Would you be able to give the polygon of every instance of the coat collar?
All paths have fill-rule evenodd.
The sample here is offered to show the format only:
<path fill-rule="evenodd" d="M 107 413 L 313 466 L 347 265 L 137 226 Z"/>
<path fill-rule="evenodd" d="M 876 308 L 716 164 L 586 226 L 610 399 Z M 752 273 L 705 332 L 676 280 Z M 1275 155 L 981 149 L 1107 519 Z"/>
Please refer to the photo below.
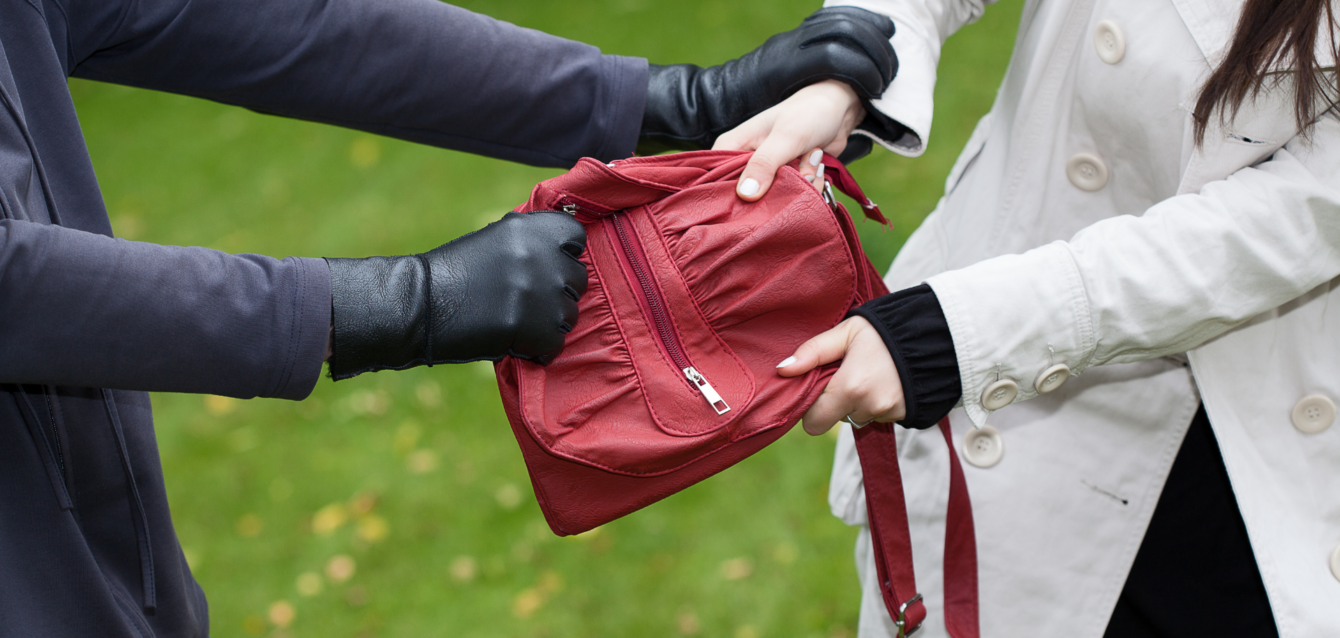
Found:
<path fill-rule="evenodd" d="M 1234 34 L 1245 0 L 1171 0 L 1200 50 L 1212 67 L 1216 65 L 1227 52 L 1227 48 Z M 1325 65 L 1331 65 L 1335 54 L 1334 46 L 1324 29 L 1317 42 L 1316 51 L 1317 59 Z"/>
<path fill-rule="evenodd" d="M 1225 52 L 1232 37 L 1245 0 L 1174 0 L 1172 1 L 1204 57 L 1215 64 Z"/>

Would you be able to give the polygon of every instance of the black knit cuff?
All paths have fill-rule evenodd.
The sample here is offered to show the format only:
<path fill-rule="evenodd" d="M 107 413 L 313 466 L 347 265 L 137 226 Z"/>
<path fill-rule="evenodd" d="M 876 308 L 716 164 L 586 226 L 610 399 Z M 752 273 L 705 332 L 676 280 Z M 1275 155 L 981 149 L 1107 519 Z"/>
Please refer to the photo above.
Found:
<path fill-rule="evenodd" d="M 880 334 L 893 358 L 902 382 L 906 406 L 906 417 L 899 423 L 905 427 L 923 429 L 933 426 L 947 415 L 961 398 L 962 387 L 951 333 L 937 297 L 929 285 L 923 284 L 877 298 L 851 311 L 847 316 L 860 316 L 870 322 Z"/>
<path fill-rule="evenodd" d="M 866 114 L 863 121 L 855 129 L 859 132 L 848 136 L 847 145 L 837 159 L 845 165 L 867 156 L 871 151 L 876 138 L 887 144 L 897 144 L 910 134 L 916 140 L 915 133 L 900 123 L 880 113 L 869 101 L 862 99 Z M 919 143 L 914 141 L 913 145 Z"/>
<path fill-rule="evenodd" d="M 856 127 L 855 134 L 860 135 L 866 135 L 887 145 L 903 148 L 910 148 L 920 146 L 921 140 L 917 134 L 899 121 L 889 117 L 880 111 L 868 100 L 862 101 L 866 111 L 866 118 Z"/>

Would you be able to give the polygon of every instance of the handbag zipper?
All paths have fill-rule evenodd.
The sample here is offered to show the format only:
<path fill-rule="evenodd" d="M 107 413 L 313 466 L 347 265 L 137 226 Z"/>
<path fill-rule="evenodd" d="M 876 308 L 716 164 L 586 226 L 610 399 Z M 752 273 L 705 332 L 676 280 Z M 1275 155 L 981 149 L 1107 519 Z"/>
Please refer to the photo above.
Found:
<path fill-rule="evenodd" d="M 630 263 L 651 311 L 653 322 L 662 345 L 673 361 L 681 370 L 693 388 L 699 392 L 718 415 L 728 413 L 731 409 L 711 384 L 689 361 L 667 312 L 666 304 L 653 280 L 648 266 L 642 253 L 634 243 L 638 241 L 626 227 L 621 214 L 615 213 L 608 218 L 613 226 L 625 255 Z"/>

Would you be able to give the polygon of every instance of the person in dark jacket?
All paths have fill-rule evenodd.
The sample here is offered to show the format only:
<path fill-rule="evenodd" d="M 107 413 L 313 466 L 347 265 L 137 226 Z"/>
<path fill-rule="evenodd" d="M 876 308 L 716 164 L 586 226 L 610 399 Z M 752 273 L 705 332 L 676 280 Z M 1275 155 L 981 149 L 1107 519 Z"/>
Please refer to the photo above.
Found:
<path fill-rule="evenodd" d="M 657 66 L 511 25 L 431 0 L 11 0 L 0 7 L 0 355 L 0 634 L 17 636 L 207 636 L 206 600 L 187 567 L 171 523 L 153 430 L 148 390 L 301 400 L 313 389 L 327 356 L 333 377 L 416 365 L 518 356 L 544 362 L 558 354 L 586 280 L 581 226 L 563 213 L 509 215 L 484 229 L 421 255 L 353 260 L 264 257 L 114 239 L 66 83 L 70 76 L 168 91 L 535 165 L 568 166 L 584 155 L 612 161 L 642 150 L 709 147 L 717 136 L 811 82 L 835 77 L 865 98 L 880 95 L 895 73 L 888 20 L 857 9 L 823 10 L 745 57 L 718 67 Z"/>

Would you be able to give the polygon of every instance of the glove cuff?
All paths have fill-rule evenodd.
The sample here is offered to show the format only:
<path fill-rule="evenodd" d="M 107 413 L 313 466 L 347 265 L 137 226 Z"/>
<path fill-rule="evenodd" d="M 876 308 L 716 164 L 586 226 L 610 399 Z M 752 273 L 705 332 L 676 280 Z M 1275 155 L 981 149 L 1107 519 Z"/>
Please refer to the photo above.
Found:
<path fill-rule="evenodd" d="M 703 113 L 695 85 L 704 69 L 692 64 L 661 65 L 650 64 L 646 100 L 636 151 L 637 155 L 651 155 L 673 150 L 704 150 L 710 147 L 717 136 L 710 132 L 706 122 L 710 115 Z"/>
<path fill-rule="evenodd" d="M 327 258 L 331 276 L 332 314 L 332 352 L 329 362 L 329 375 L 336 380 L 346 379 L 365 372 L 389 369 L 398 370 L 428 363 L 431 346 L 428 286 L 428 269 L 419 255 L 346 259 Z"/>

